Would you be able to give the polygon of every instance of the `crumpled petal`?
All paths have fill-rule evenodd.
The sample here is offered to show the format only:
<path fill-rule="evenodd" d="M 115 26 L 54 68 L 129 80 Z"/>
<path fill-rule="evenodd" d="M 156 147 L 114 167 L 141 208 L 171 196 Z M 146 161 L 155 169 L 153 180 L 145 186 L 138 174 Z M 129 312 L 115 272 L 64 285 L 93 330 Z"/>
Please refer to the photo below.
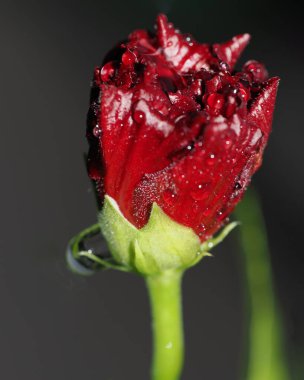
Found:
<path fill-rule="evenodd" d="M 245 34 L 241 34 L 234 37 L 229 41 L 225 43 L 219 44 L 213 44 L 213 50 L 221 60 L 225 62 L 229 65 L 231 69 L 233 69 L 243 51 L 249 42 L 250 40 L 250 35 L 246 33 Z"/>
<path fill-rule="evenodd" d="M 192 228 L 203 242 L 213 235 L 226 221 L 228 216 L 242 197 L 254 173 L 261 164 L 263 152 L 269 137 L 279 78 L 267 79 L 267 71 L 263 65 L 253 60 L 246 63 L 240 72 L 231 71 L 249 40 L 249 34 L 240 35 L 223 44 L 200 44 L 191 37 L 178 32 L 163 14 L 157 17 L 157 31 L 153 34 L 143 30 L 137 30 L 131 33 L 128 40 L 116 46 L 107 56 L 102 67 L 95 69 L 87 127 L 87 136 L 90 146 L 88 161 L 89 176 L 96 182 L 101 201 L 106 193 L 116 200 L 123 215 L 138 228 L 146 226 L 154 201 L 171 218 L 181 224 Z"/>

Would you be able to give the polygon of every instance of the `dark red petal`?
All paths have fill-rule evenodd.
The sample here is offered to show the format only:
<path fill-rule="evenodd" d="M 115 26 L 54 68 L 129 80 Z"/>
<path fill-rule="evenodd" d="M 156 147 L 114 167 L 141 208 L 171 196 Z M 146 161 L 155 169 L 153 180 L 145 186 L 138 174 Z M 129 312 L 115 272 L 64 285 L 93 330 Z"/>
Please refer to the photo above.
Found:
<path fill-rule="evenodd" d="M 134 189 L 140 180 L 147 174 L 159 171 L 170 164 L 171 157 L 179 150 L 187 146 L 189 142 L 196 137 L 200 129 L 200 124 L 193 124 L 191 129 L 187 125 L 187 121 L 182 119 L 178 122 L 170 122 L 157 108 L 162 111 L 163 107 L 171 105 L 166 95 L 157 87 L 139 86 L 131 90 L 126 90 L 104 85 L 102 89 L 101 104 L 101 116 L 99 120 L 99 124 L 102 130 L 102 134 L 99 138 L 104 160 L 106 164 L 106 174 L 104 181 L 106 192 L 117 200 L 125 216 L 137 226 L 141 226 L 133 215 L 133 209 L 132 200 Z"/>
<path fill-rule="evenodd" d="M 178 222 L 193 228 L 198 233 L 202 240 L 206 240 L 210 236 L 218 229 L 239 200 L 246 188 L 255 169 L 256 162 L 259 158 L 262 134 L 259 128 L 254 125 L 248 127 L 237 115 L 228 123 L 224 117 L 218 117 L 208 124 L 202 138 L 194 145 L 193 150 L 163 170 L 144 177 L 135 190 L 133 202 L 134 207 L 133 214 L 136 215 L 138 225 L 144 225 L 148 215 L 149 205 L 155 201 L 168 215 Z"/>
<path fill-rule="evenodd" d="M 172 23 L 169 23 L 165 15 L 162 14 L 157 17 L 157 34 L 159 45 L 163 48 L 163 53 L 167 61 L 173 65 L 178 72 L 182 73 L 186 73 L 193 70 L 197 71 L 204 67 L 209 68 L 209 62 L 213 57 L 209 45 L 197 43 L 191 36 L 179 33 L 174 27 Z"/>
<path fill-rule="evenodd" d="M 280 79 L 278 77 L 274 77 L 263 83 L 262 89 L 257 98 L 253 102 L 249 110 L 248 120 L 260 126 L 261 129 L 267 136 L 270 132 L 272 122 L 273 114 L 276 98 L 277 91 Z"/>
<path fill-rule="evenodd" d="M 105 192 L 115 199 L 125 217 L 138 228 L 143 227 L 148 221 L 152 204 L 156 202 L 172 219 L 195 230 L 203 242 L 217 231 L 241 198 L 253 174 L 261 164 L 262 156 L 270 131 L 278 82 L 278 77 L 262 82 L 268 73 L 263 65 L 255 61 L 249 61 L 240 72 L 234 73 L 229 70 L 234 64 L 249 40 L 249 34 L 239 35 L 227 43 L 214 45 L 200 44 L 190 37 L 177 31 L 163 14 L 157 18 L 157 33 L 153 34 L 140 30 L 133 32 L 126 41 L 108 54 L 104 67 L 95 69 L 87 128 L 87 136 L 90 146 L 88 161 L 89 175 L 96 183 L 102 201 Z"/>
<path fill-rule="evenodd" d="M 250 35 L 246 33 L 247 34 L 241 34 L 234 37 L 229 41 L 221 44 L 214 44 L 213 47 L 214 51 L 221 60 L 229 64 L 230 68 L 232 69 L 235 65 L 240 56 L 250 40 Z"/>

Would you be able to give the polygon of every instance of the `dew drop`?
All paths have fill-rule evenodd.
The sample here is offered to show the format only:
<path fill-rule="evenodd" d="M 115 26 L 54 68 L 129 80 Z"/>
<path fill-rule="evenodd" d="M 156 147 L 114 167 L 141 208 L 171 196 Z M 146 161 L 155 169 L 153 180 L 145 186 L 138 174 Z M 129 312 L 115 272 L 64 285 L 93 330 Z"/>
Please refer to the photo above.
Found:
<path fill-rule="evenodd" d="M 145 113 L 143 111 L 137 110 L 133 112 L 133 117 L 134 121 L 140 124 L 144 122 L 145 120 Z"/>
<path fill-rule="evenodd" d="M 232 140 L 227 138 L 225 141 L 225 148 L 228 149 L 231 147 L 232 141 Z"/>
<path fill-rule="evenodd" d="M 185 178 L 185 174 L 183 173 L 177 173 L 179 174 L 175 174 L 175 177 L 178 182 L 183 182 Z"/>
<path fill-rule="evenodd" d="M 249 94 L 248 92 L 244 87 L 240 87 L 238 91 L 238 95 L 242 100 L 246 102 L 246 100 L 247 102 L 249 98 Z"/>
<path fill-rule="evenodd" d="M 198 185 L 197 189 L 193 190 L 190 192 L 190 196 L 196 201 L 201 201 L 207 198 L 208 196 L 207 185 L 203 185 L 202 184 Z"/>
<path fill-rule="evenodd" d="M 208 96 L 207 101 L 207 105 L 209 106 L 209 110 L 210 112 L 213 116 L 217 116 L 221 111 L 223 107 L 224 103 L 224 99 L 223 95 L 216 93 L 212 93 Z"/>
<path fill-rule="evenodd" d="M 188 34 L 183 37 L 185 37 L 185 41 L 187 42 L 189 46 L 193 46 L 193 39 L 192 35 Z"/>
<path fill-rule="evenodd" d="M 127 50 L 122 56 L 122 63 L 126 66 L 132 66 L 136 61 L 136 56 L 131 51 Z"/>
<path fill-rule="evenodd" d="M 226 72 L 224 71 L 229 71 L 229 66 L 226 62 L 222 61 L 220 61 L 219 66 L 220 66 L 220 70 Z"/>
<path fill-rule="evenodd" d="M 220 221 L 222 221 L 225 217 L 223 210 L 219 210 L 218 212 L 217 210 L 217 219 Z"/>
<path fill-rule="evenodd" d="M 100 125 L 96 125 L 93 129 L 93 135 L 97 138 L 101 136 L 101 130 L 99 126 Z"/>
<path fill-rule="evenodd" d="M 215 163 L 215 156 L 214 154 L 210 154 L 208 158 L 206 160 L 207 165 L 209 166 L 213 166 Z"/>
<path fill-rule="evenodd" d="M 213 93 L 209 95 L 207 99 L 207 104 L 208 104 L 210 108 L 215 109 L 221 109 L 224 103 L 224 98 L 221 94 Z"/>
<path fill-rule="evenodd" d="M 176 195 L 172 190 L 168 189 L 164 191 L 162 195 L 164 201 L 170 206 L 172 206 L 175 200 L 176 196 Z"/>
<path fill-rule="evenodd" d="M 186 149 L 189 151 L 191 151 L 193 149 L 193 145 L 192 144 L 188 144 L 190 145 L 187 145 Z"/>
<path fill-rule="evenodd" d="M 242 185 L 238 182 L 236 182 L 234 186 L 234 190 L 238 190 L 242 189 Z"/>
<path fill-rule="evenodd" d="M 199 226 L 199 227 L 201 231 L 200 230 L 200 235 L 204 235 L 202 234 L 206 231 L 206 227 L 205 224 L 201 223 Z"/>
<path fill-rule="evenodd" d="M 115 70 L 113 65 L 112 62 L 109 62 L 105 64 L 100 71 L 100 76 L 101 80 L 105 82 L 109 81 L 109 80 L 114 74 Z"/>

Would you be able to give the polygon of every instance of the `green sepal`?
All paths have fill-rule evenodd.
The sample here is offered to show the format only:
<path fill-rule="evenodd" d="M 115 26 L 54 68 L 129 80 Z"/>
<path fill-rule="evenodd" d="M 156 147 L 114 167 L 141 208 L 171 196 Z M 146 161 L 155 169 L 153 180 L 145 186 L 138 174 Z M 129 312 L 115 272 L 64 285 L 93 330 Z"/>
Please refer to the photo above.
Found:
<path fill-rule="evenodd" d="M 235 221 L 234 221 L 225 226 L 216 236 L 209 239 L 200 245 L 200 253 L 192 264 L 192 266 L 196 265 L 197 264 L 205 257 L 213 257 L 213 256 L 209 251 L 215 247 L 223 241 L 232 230 L 240 224 L 239 222 Z"/>
<path fill-rule="evenodd" d="M 209 250 L 223 240 L 227 235 L 237 224 L 235 222 L 228 225 L 223 230 L 217 237 L 213 238 L 202 244 L 196 233 L 190 228 L 173 221 L 156 203 L 153 204 L 150 216 L 147 224 L 143 228 L 138 229 L 127 220 L 122 214 L 115 200 L 106 194 L 104 204 L 99 216 L 99 221 L 100 227 L 115 261 L 131 270 L 144 275 L 148 275 L 161 273 L 167 270 L 178 269 L 184 270 L 196 264 L 203 258 L 210 255 Z"/>
<path fill-rule="evenodd" d="M 192 229 L 179 224 L 166 215 L 156 203 L 153 204 L 150 216 L 148 222 L 143 228 L 139 229 L 135 228 L 121 213 L 115 200 L 106 194 L 103 207 L 99 217 L 99 221 L 102 233 L 107 241 L 111 253 L 116 261 L 131 268 L 135 271 L 144 275 L 161 273 L 166 270 L 175 269 L 185 269 L 191 266 L 201 251 L 201 244 L 199 238 Z"/>
<path fill-rule="evenodd" d="M 70 269 L 78 274 L 89 275 L 100 269 L 115 269 L 127 272 L 134 272 L 144 275 L 150 275 L 159 274 L 169 270 L 184 270 L 195 265 L 205 257 L 212 256 L 209 251 L 222 241 L 238 224 L 237 222 L 230 223 L 216 236 L 201 244 L 200 240 L 196 233 L 190 228 L 173 221 L 156 203 L 153 204 L 148 223 L 139 230 L 124 217 L 114 199 L 106 194 L 103 206 L 98 219 L 99 223 L 87 228 L 72 239 L 69 244 L 67 252 L 67 262 Z M 102 232 L 112 256 L 112 259 L 103 259 L 92 252 L 83 250 L 81 243 L 85 238 Z M 82 258 L 88 259 L 91 263 L 89 268 L 83 263 Z"/>
<path fill-rule="evenodd" d="M 209 239 L 201 245 L 201 250 L 206 252 L 212 249 L 223 241 L 233 229 L 240 225 L 240 222 L 236 221 L 234 221 L 225 226 L 216 236 Z M 209 256 L 212 256 L 210 253 Z"/>
<path fill-rule="evenodd" d="M 131 267 L 130 257 L 134 255 L 134 244 L 138 230 L 123 216 L 115 200 L 106 195 L 104 199 L 104 203 L 98 218 L 99 223 L 102 233 L 106 240 L 110 251 L 114 259 L 118 262 L 128 267 Z"/>

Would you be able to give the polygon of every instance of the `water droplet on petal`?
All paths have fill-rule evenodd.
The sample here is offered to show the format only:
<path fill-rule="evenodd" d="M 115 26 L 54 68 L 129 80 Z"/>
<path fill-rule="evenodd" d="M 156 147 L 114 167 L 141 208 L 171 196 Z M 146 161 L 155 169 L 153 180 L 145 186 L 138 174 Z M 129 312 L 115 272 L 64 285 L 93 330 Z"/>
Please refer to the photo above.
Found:
<path fill-rule="evenodd" d="M 188 144 L 190 145 L 187 145 L 186 149 L 189 151 L 191 151 L 193 149 L 193 145 L 192 144 Z"/>
<path fill-rule="evenodd" d="M 192 35 L 188 34 L 187 34 L 185 35 L 184 36 L 186 42 L 187 42 L 189 46 L 193 46 L 193 39 Z"/>
<path fill-rule="evenodd" d="M 227 138 L 225 141 L 225 149 L 229 149 L 231 147 L 232 141 L 232 140 Z"/>
<path fill-rule="evenodd" d="M 229 71 L 229 66 L 226 62 L 222 61 L 221 60 L 219 64 L 220 70 L 226 72 L 224 71 Z"/>
<path fill-rule="evenodd" d="M 162 195 L 164 201 L 170 206 L 172 206 L 175 200 L 176 196 L 176 195 L 172 190 L 168 189 L 164 191 Z"/>
<path fill-rule="evenodd" d="M 144 122 L 145 120 L 145 113 L 143 111 L 137 110 L 135 112 L 134 110 L 133 117 L 134 121 L 140 124 Z"/>
<path fill-rule="evenodd" d="M 238 190 L 242 189 L 242 185 L 238 182 L 236 182 L 234 186 L 234 190 Z"/>
<path fill-rule="evenodd" d="M 220 222 L 221 221 L 225 218 L 224 211 L 223 210 L 219 210 L 218 212 L 217 210 L 217 218 Z"/>
<path fill-rule="evenodd" d="M 215 156 L 214 154 L 210 154 L 208 158 L 206 160 L 207 165 L 212 166 L 215 164 Z"/>
<path fill-rule="evenodd" d="M 202 222 L 199 226 L 200 232 L 199 231 L 199 236 L 203 236 L 205 231 L 206 231 L 206 227 Z"/>
<path fill-rule="evenodd" d="M 207 99 L 207 104 L 209 107 L 210 113 L 215 116 L 219 114 L 224 104 L 224 99 L 223 95 L 217 93 L 213 93 L 209 95 Z"/>
<path fill-rule="evenodd" d="M 178 174 L 176 175 L 176 179 L 178 183 L 183 183 L 185 179 L 185 174 L 183 173 Z"/>
<path fill-rule="evenodd" d="M 101 80 L 105 82 L 109 81 L 110 78 L 114 75 L 115 69 L 112 62 L 109 62 L 105 64 L 100 71 L 100 76 Z"/>
<path fill-rule="evenodd" d="M 200 184 L 201 185 L 198 185 L 196 189 L 191 191 L 190 194 L 191 197 L 196 201 L 201 201 L 207 198 L 208 196 L 207 186 L 205 183 L 204 185 Z"/>
<path fill-rule="evenodd" d="M 122 55 L 122 63 L 126 66 L 132 66 L 136 61 L 136 57 L 134 53 L 128 50 Z"/>
<path fill-rule="evenodd" d="M 209 247 L 207 248 L 212 248 L 214 245 L 214 243 L 210 241 L 211 242 L 208 242 L 207 246 Z"/>
<path fill-rule="evenodd" d="M 101 136 L 101 130 L 99 126 L 100 125 L 96 125 L 93 129 L 93 135 L 97 138 Z"/>
<path fill-rule="evenodd" d="M 250 95 L 249 91 L 243 86 L 240 85 L 240 87 L 238 91 L 238 95 L 242 100 L 246 102 L 249 99 Z"/>

